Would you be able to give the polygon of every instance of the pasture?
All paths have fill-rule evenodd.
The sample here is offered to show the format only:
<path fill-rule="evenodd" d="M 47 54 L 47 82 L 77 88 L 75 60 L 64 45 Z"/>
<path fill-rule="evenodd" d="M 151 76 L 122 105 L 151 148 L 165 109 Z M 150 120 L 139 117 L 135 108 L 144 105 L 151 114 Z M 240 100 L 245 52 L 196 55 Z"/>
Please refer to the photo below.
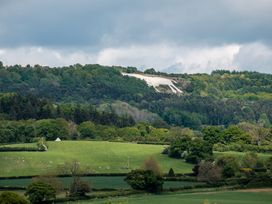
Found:
<path fill-rule="evenodd" d="M 169 158 L 167 155 L 162 155 L 161 153 L 164 148 L 164 145 L 153 145 L 115 142 L 99 141 L 62 141 L 60 142 L 48 142 L 49 146 L 49 150 L 46 152 L 0 152 L 0 161 L 1 163 L 0 176 L 4 177 L 7 176 L 16 176 L 39 175 L 47 173 L 56 173 L 57 167 L 67 162 L 75 160 L 79 161 L 81 165 L 87 173 L 125 173 L 133 169 L 139 168 L 148 157 L 152 156 L 157 159 L 164 173 L 167 173 L 170 168 L 173 168 L 176 173 L 190 173 L 193 166 L 181 160 Z M 33 146 L 33 144 L 22 144 L 25 146 Z M 21 146 L 21 144 L 12 145 L 13 146 Z"/>

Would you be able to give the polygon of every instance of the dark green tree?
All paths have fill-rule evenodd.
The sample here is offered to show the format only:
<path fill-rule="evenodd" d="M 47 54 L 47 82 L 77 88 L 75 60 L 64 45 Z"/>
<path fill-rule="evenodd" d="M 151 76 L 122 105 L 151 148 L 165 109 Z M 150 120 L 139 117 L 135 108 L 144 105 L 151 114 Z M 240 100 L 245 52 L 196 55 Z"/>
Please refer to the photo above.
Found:
<path fill-rule="evenodd" d="M 47 202 L 51 200 L 55 199 L 56 195 L 56 191 L 51 185 L 41 182 L 37 181 L 39 182 L 34 182 L 32 183 L 27 187 L 25 195 L 27 196 L 31 203 L 40 203 Z"/>
<path fill-rule="evenodd" d="M 163 180 L 161 176 L 155 174 L 153 171 L 149 170 L 133 170 L 129 173 L 128 173 L 126 179 L 125 177 L 125 181 L 134 189 L 141 190 L 143 190 L 154 193 L 159 193 L 162 191 L 163 185 Z"/>

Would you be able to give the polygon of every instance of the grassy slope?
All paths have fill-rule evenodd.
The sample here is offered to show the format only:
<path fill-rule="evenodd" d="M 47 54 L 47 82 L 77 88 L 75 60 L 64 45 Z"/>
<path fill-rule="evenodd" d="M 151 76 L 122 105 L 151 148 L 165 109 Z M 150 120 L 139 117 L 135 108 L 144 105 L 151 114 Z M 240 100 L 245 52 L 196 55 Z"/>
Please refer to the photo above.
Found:
<path fill-rule="evenodd" d="M 77 160 L 81 162 L 82 166 L 88 167 L 93 173 L 110 173 L 127 172 L 131 170 L 126 168 L 129 157 L 130 169 L 138 168 L 141 166 L 145 159 L 152 155 L 158 160 L 164 172 L 166 172 L 172 167 L 177 172 L 191 172 L 192 166 L 180 160 L 170 158 L 161 154 L 161 152 L 165 146 L 159 145 L 149 145 L 126 143 L 122 143 L 98 141 L 64 141 L 60 142 L 49 142 L 49 151 L 45 152 L 0 152 L 0 176 L 9 176 L 34 175 L 56 170 L 57 166 L 68 161 Z"/>
<path fill-rule="evenodd" d="M 96 204 L 108 203 L 117 204 L 148 204 L 152 203 L 161 204 L 169 203 L 168 204 L 184 203 L 187 204 L 200 204 L 204 203 L 211 204 L 252 204 L 270 204 L 272 199 L 272 192 L 215 192 L 211 193 L 199 193 L 181 194 L 145 195 L 133 196 L 129 197 L 117 198 L 104 199 L 95 201 L 86 201 L 68 202 L 72 204 L 76 203 L 85 204 L 91 203 Z"/>

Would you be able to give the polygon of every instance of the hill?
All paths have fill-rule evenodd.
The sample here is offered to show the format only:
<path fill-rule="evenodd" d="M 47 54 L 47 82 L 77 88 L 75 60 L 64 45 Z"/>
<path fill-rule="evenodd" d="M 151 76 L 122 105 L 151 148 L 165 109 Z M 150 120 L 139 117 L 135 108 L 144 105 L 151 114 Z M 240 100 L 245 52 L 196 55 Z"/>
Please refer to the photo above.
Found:
<path fill-rule="evenodd" d="M 97 65 L 81 65 L 77 64 L 69 67 L 56 68 L 42 67 L 37 65 L 34 67 L 29 66 L 23 67 L 18 65 L 6 67 L 0 67 L 0 93 L 6 93 L 13 92 L 24 95 L 33 95 L 34 97 L 45 98 L 54 104 L 69 103 L 92 104 L 99 107 L 106 105 L 108 111 L 131 116 L 134 120 L 139 121 L 138 113 L 147 113 L 141 116 L 145 121 L 157 124 L 163 121 L 169 125 L 174 125 L 198 129 L 204 125 L 225 125 L 236 124 L 240 122 L 250 122 L 255 123 L 265 118 L 270 124 L 272 120 L 272 75 L 253 72 L 245 72 L 215 71 L 210 74 L 169 74 L 157 72 L 153 69 L 140 72 L 136 68 L 112 67 Z M 135 77 L 127 76 L 123 76 L 122 73 L 137 76 L 168 79 L 167 83 L 152 85 L 148 82 Z M 126 107 L 131 107 L 126 112 L 120 111 L 113 106 L 116 102 L 127 103 Z M 3 108 L 0 103 L 0 112 L 3 112 Z M 154 113 L 156 116 L 154 121 Z"/>

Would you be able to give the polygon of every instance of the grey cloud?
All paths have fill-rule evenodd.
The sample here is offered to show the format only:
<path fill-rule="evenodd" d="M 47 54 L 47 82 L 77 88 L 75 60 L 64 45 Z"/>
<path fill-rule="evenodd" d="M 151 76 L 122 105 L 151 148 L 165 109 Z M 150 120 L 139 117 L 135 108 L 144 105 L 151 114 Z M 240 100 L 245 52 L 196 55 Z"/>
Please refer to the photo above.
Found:
<path fill-rule="evenodd" d="M 271 8 L 272 4 L 265 0 L 256 1 L 250 0 L 238 0 L 234 1 L 228 0 L 189 0 L 138 0 L 132 1 L 118 0 L 112 1 L 108 0 L 74 0 L 68 1 L 64 0 L 52 1 L 54 0 L 40 1 L 29 0 L 21 1 L 12 1 L 8 3 L 6 1 L 0 3 L 0 24 L 2 32 L 0 30 L 0 46 L 5 47 L 31 45 L 58 47 L 66 46 L 75 47 L 82 47 L 86 46 L 95 47 L 107 47 L 133 44 L 169 42 L 180 44 L 211 44 L 215 45 L 227 43 L 247 43 L 257 41 L 270 42 L 271 38 L 272 26 L 270 22 L 272 15 L 267 8 Z M 267 5 L 263 7 L 257 7 L 256 4 L 262 4 L 264 1 Z M 245 5 L 251 9 L 242 9 Z"/>

